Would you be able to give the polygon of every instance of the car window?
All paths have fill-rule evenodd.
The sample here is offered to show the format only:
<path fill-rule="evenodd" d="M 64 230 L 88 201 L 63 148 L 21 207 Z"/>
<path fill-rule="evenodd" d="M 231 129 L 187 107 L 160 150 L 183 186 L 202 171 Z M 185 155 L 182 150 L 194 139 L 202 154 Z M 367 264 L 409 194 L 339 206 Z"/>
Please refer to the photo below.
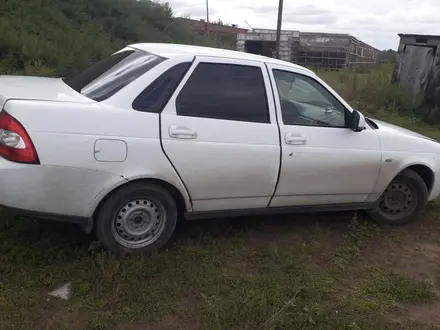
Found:
<path fill-rule="evenodd" d="M 309 77 L 287 71 L 277 70 L 273 70 L 280 99 L 282 115 L 284 124 L 289 125 L 302 125 L 332 127 L 346 127 L 346 109 L 325 87 L 315 80 Z"/>
<path fill-rule="evenodd" d="M 116 53 L 96 63 L 75 76 L 64 80 L 65 83 L 78 92 L 87 97 L 96 101 L 102 101 L 108 98 L 157 65 L 165 60 L 165 58 L 143 51 L 134 50 L 127 50 Z"/>
<path fill-rule="evenodd" d="M 228 64 L 206 63 L 199 63 L 176 99 L 176 110 L 178 115 L 241 121 L 264 123 L 269 123 L 270 121 L 265 85 L 261 69 L 260 67 Z"/>
<path fill-rule="evenodd" d="M 161 112 L 188 70 L 191 66 L 191 62 L 183 62 L 172 67 L 166 71 L 152 82 L 133 102 L 133 108 L 140 111 L 157 113 Z"/>

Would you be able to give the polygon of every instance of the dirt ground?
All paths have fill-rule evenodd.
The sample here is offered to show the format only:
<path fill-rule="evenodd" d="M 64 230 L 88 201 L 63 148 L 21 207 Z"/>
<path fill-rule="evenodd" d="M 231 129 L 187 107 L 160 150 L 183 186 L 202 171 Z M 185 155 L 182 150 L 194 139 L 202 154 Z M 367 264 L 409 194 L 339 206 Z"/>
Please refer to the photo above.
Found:
<path fill-rule="evenodd" d="M 117 258 L 102 250 L 99 244 L 73 226 L 59 223 L 2 217 L 0 221 L 0 328 L 9 329 L 279 329 L 440 329 L 439 289 L 440 285 L 440 205 L 432 203 L 420 221 L 403 227 L 379 227 L 357 212 L 293 215 L 274 217 L 239 218 L 193 222 L 180 225 L 169 246 L 157 255 L 146 258 Z M 49 292 L 66 283 L 72 283 L 70 298 L 66 301 L 48 296 Z"/>

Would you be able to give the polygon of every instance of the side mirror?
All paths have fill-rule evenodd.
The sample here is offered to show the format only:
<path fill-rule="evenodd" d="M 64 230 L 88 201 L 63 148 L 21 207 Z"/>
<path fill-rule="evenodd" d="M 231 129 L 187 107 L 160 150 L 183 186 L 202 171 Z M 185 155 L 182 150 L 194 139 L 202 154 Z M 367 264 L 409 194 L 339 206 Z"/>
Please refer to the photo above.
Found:
<path fill-rule="evenodd" d="M 365 118 L 363 115 L 363 114 L 356 110 L 353 110 L 352 115 L 351 129 L 355 132 L 359 132 L 363 131 L 366 127 L 366 123 Z"/>

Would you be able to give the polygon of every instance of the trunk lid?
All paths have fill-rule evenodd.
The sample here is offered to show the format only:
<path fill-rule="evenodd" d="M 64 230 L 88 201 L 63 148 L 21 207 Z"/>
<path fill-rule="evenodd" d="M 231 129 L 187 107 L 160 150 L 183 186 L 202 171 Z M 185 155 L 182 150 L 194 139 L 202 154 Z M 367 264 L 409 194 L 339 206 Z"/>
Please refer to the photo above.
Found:
<path fill-rule="evenodd" d="M 17 76 L 0 76 L 0 109 L 3 107 L 7 100 L 11 99 L 32 100 L 52 101 L 63 102 L 74 102 L 87 103 L 96 102 L 77 92 L 64 83 L 61 78 L 47 78 L 39 77 Z"/>

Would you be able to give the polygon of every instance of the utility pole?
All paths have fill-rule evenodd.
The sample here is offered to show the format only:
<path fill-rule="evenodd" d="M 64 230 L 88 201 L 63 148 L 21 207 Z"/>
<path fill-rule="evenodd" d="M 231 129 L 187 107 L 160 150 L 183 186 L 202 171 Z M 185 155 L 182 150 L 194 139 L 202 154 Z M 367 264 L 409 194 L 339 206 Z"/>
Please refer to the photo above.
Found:
<path fill-rule="evenodd" d="M 280 46 L 281 32 L 282 22 L 283 4 L 283 0 L 279 0 L 278 13 L 277 29 L 276 36 L 276 58 L 279 59 L 280 57 Z"/>
<path fill-rule="evenodd" d="M 209 34 L 209 0 L 206 0 L 206 27 L 205 25 L 206 34 L 210 35 Z"/>

